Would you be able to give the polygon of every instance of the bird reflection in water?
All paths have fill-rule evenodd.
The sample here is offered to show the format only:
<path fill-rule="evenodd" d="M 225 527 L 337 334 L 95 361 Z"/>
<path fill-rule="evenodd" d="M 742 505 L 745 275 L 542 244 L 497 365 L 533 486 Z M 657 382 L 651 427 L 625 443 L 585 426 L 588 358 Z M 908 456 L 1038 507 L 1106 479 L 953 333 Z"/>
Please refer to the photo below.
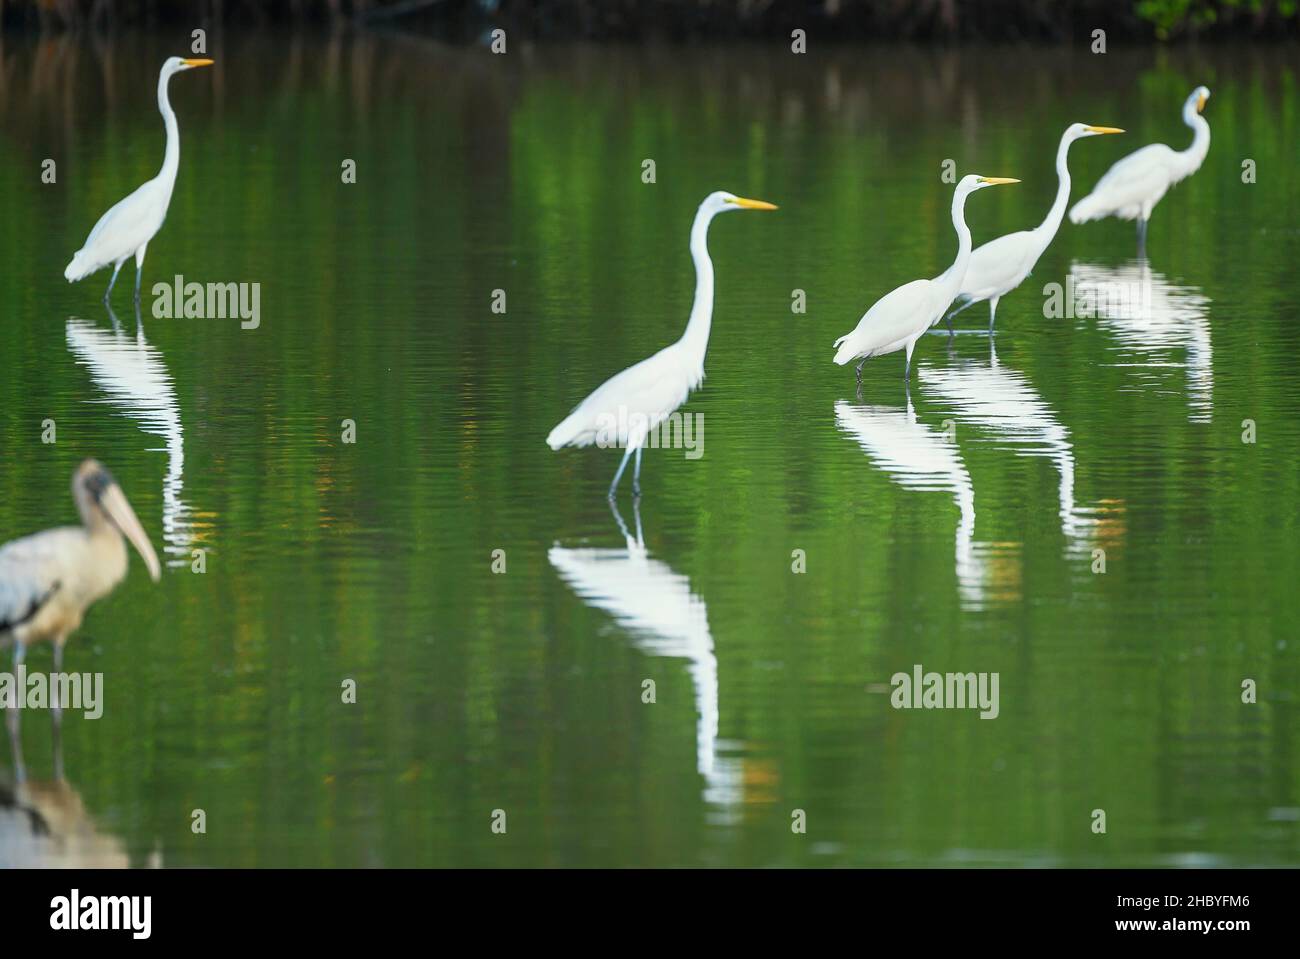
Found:
<path fill-rule="evenodd" d="M 644 543 L 639 506 L 634 502 L 635 533 L 630 532 L 615 503 L 609 505 L 627 546 L 622 549 L 552 547 L 547 555 L 553 567 L 585 604 L 610 614 L 618 625 L 629 633 L 636 647 L 648 655 L 686 660 L 692 681 L 697 715 L 696 734 L 697 769 L 705 781 L 704 799 L 720 811 L 725 822 L 741 798 L 743 769 L 740 759 L 720 753 L 718 665 L 704 601 L 691 591 L 689 579 L 673 571 L 667 564 L 650 557 Z"/>
<path fill-rule="evenodd" d="M 957 422 L 974 426 L 994 440 L 997 448 L 1022 456 L 1048 458 L 1059 475 L 1059 520 L 1068 555 L 1088 551 L 1098 522 L 1114 510 L 1113 504 L 1102 503 L 1088 509 L 1080 509 L 1075 502 L 1075 481 L 1076 461 L 1069 431 L 1025 375 L 999 362 L 994 342 L 990 341 L 988 359 L 954 359 L 946 366 L 930 366 L 921 371 L 921 382 L 927 393 L 948 403 Z"/>
<path fill-rule="evenodd" d="M 202 538 L 206 524 L 198 521 L 182 496 L 184 481 L 184 455 L 183 430 L 174 383 L 159 351 L 146 341 L 138 304 L 135 311 L 136 327 L 134 337 L 125 332 L 111 308 L 107 311 L 114 328 L 111 332 L 82 319 L 70 318 L 66 325 L 66 341 L 78 363 L 87 368 L 93 381 L 108 396 L 108 401 L 134 420 L 144 432 L 162 437 L 167 458 L 167 468 L 163 483 L 162 534 L 169 567 L 188 564 L 192 546 Z"/>
<path fill-rule="evenodd" d="M 906 392 L 906 408 L 858 405 L 841 400 L 835 404 L 836 424 L 855 439 L 875 465 L 906 489 L 949 493 L 960 510 L 955 540 L 955 569 L 963 607 L 980 607 L 991 599 L 1004 600 L 1007 589 L 1018 590 L 1018 578 L 1008 583 L 999 572 L 1000 564 L 994 555 L 998 547 L 994 544 L 981 544 L 974 541 L 975 517 L 974 488 L 956 442 L 948 432 L 936 429 L 918 421 L 909 392 Z M 992 576 L 996 583 L 991 593 L 988 581 Z"/>
<path fill-rule="evenodd" d="M 14 776 L 11 782 L 0 776 L 0 868 L 128 868 L 131 864 L 124 842 L 101 829 L 87 810 L 80 794 L 64 777 L 61 736 L 56 725 L 53 742 L 53 774 L 50 780 L 29 779 L 23 760 L 20 739 L 11 731 L 10 744 L 14 765 Z M 155 868 L 161 866 L 161 852 L 155 849 L 144 864 Z"/>
<path fill-rule="evenodd" d="M 1117 365 L 1136 369 L 1138 379 L 1146 387 L 1169 391 L 1168 369 L 1185 369 L 1190 422 L 1211 422 L 1212 415 L 1213 374 L 1211 334 L 1208 310 L 1210 300 L 1196 287 L 1172 283 L 1161 273 L 1153 271 L 1145 258 L 1113 266 L 1075 262 L 1071 269 L 1077 315 L 1095 317 L 1098 327 L 1116 339 Z"/>

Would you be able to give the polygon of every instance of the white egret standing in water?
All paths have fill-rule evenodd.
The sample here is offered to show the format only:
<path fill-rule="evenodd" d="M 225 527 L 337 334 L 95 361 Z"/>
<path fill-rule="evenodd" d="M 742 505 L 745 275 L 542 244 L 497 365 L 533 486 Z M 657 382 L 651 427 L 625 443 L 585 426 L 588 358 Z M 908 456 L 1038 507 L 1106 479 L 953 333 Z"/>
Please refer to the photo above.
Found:
<path fill-rule="evenodd" d="M 623 446 L 626 450 L 609 490 L 612 499 L 631 455 L 637 454 L 633 480 L 634 495 L 640 495 L 639 478 L 642 451 L 649 434 L 680 406 L 705 377 L 703 367 L 712 320 L 714 276 L 712 262 L 707 249 L 707 231 L 716 214 L 736 210 L 774 210 L 778 207 L 765 201 L 742 198 L 723 190 L 708 195 L 698 208 L 691 231 L 690 248 L 696 271 L 695 297 L 687 327 L 681 338 L 648 358 L 614 375 L 587 397 L 547 436 L 547 444 L 554 450 L 567 446 L 585 447 L 594 443 Z"/>
<path fill-rule="evenodd" d="M 212 65 L 211 59 L 187 59 L 172 57 L 165 61 L 160 72 L 157 90 L 158 106 L 165 122 L 166 144 L 163 165 L 158 175 L 142 185 L 107 211 L 94 226 L 82 248 L 75 254 L 63 273 L 69 282 L 78 281 L 110 264 L 115 266 L 104 298 L 107 303 L 121 265 L 134 254 L 137 270 L 134 299 L 140 299 L 141 272 L 147 246 L 162 226 L 168 210 L 178 170 L 180 146 L 177 118 L 168 100 L 168 83 L 173 74 L 193 68 Z"/>
<path fill-rule="evenodd" d="M 989 331 L 993 331 L 998 303 L 1002 296 L 1019 286 L 1028 276 L 1057 233 L 1066 211 L 1071 185 L 1067 162 L 1069 147 L 1075 140 L 1098 135 L 1123 133 L 1122 129 L 1075 123 L 1066 129 L 1059 143 L 1056 161 L 1058 180 L 1057 196 L 1044 221 L 1034 229 L 1007 234 L 982 245 L 973 251 L 958 298 L 961 305 L 946 317 L 949 330 L 953 330 L 953 317 L 967 307 L 986 300 L 990 302 Z"/>
<path fill-rule="evenodd" d="M 892 291 L 875 303 L 861 319 L 854 330 L 835 341 L 836 353 L 833 361 L 839 366 L 861 357 L 856 370 L 859 385 L 863 363 L 872 357 L 906 349 L 905 380 L 909 379 L 912 354 L 916 341 L 932 326 L 941 319 L 961 288 L 971 255 L 971 235 L 964 218 L 965 201 L 971 193 L 989 186 L 1018 183 L 1017 179 L 966 175 L 957 185 L 952 199 L 951 216 L 959 241 L 958 255 L 951 267 L 936 278 L 915 280 Z"/>
<path fill-rule="evenodd" d="M 1139 256 L 1144 254 L 1148 222 L 1154 207 L 1172 186 L 1196 172 L 1202 165 L 1210 146 L 1210 127 L 1201 114 L 1210 95 L 1209 89 L 1201 85 L 1188 97 L 1183 109 L 1183 121 L 1195 131 L 1193 141 L 1186 150 L 1176 151 L 1164 144 L 1151 144 L 1136 151 L 1114 164 L 1098 183 L 1092 192 L 1074 205 L 1069 214 L 1071 221 L 1076 224 L 1111 216 L 1137 221 Z"/>
<path fill-rule="evenodd" d="M 122 491 L 111 474 L 96 460 L 85 460 L 74 473 L 72 491 L 83 525 L 61 527 L 40 532 L 0 546 L 0 640 L 15 641 L 14 665 L 21 663 L 27 646 L 46 639 L 54 643 L 55 672 L 61 671 L 63 647 L 70 633 L 77 630 L 88 607 L 114 589 L 127 573 L 128 555 L 122 537 L 128 539 L 141 556 L 154 583 L 160 579 L 160 563 L 148 537 Z"/>

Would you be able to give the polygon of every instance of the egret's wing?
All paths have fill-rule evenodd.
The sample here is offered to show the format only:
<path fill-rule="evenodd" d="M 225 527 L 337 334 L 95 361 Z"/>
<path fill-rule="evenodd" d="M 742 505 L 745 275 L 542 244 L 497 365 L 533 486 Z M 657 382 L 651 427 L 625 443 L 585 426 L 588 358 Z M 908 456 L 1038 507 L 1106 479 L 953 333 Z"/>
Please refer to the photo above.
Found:
<path fill-rule="evenodd" d="M 1150 144 L 1117 161 L 1098 182 L 1097 189 L 1121 192 L 1149 182 L 1153 176 L 1168 176 L 1176 164 L 1171 162 L 1175 157 L 1175 152 L 1165 144 Z"/>
<path fill-rule="evenodd" d="M 54 529 L 13 541 L 0 548 L 0 637 L 4 637 L 33 618 L 58 591 L 61 585 L 60 569 L 68 548 L 74 545 L 71 539 L 76 530 Z"/>
<path fill-rule="evenodd" d="M 973 251 L 959 297 L 969 299 L 985 299 L 1007 292 L 1015 286 L 1032 267 L 1032 261 L 1037 247 L 1032 231 L 1020 231 L 999 237 L 982 245 Z"/>
<path fill-rule="evenodd" d="M 875 355 L 886 348 L 897 349 L 897 344 L 924 330 L 936 320 L 934 302 L 934 282 L 927 279 L 913 281 L 893 290 L 875 303 L 860 320 L 854 331 L 836 341 L 837 348 L 843 345 L 836 357 L 836 362 L 843 363 L 854 357 Z"/>
<path fill-rule="evenodd" d="M 691 388 L 700 381 L 695 372 L 686 368 L 687 363 L 674 344 L 613 376 L 594 391 L 548 435 L 547 443 L 553 448 L 569 445 L 585 446 L 597 441 L 601 431 L 612 439 L 615 430 L 620 441 L 625 442 L 636 417 L 643 417 L 647 426 L 651 429 L 684 402 Z"/>
<path fill-rule="evenodd" d="M 93 227 L 80 253 L 101 253 L 111 260 L 134 251 L 139 245 L 135 238 L 148 230 L 155 211 L 153 196 L 154 180 L 143 184 L 108 210 Z"/>
<path fill-rule="evenodd" d="M 1185 176 L 1176 160 L 1176 153 L 1165 144 L 1152 144 L 1138 150 L 1115 163 L 1100 180 L 1092 192 L 1077 204 L 1071 214 L 1072 220 L 1095 217 L 1130 208 L 1140 208 L 1142 203 L 1162 195 L 1170 185 Z M 1084 217 L 1075 217 L 1077 210 Z"/>

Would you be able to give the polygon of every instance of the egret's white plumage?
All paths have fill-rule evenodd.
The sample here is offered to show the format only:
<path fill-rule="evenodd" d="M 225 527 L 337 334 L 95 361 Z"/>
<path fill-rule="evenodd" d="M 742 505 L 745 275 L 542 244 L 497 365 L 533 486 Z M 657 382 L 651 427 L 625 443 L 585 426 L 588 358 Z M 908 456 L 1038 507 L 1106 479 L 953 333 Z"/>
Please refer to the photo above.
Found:
<path fill-rule="evenodd" d="M 1019 286 L 1028 276 L 1057 233 L 1064 216 L 1070 193 L 1071 183 L 1067 160 L 1070 145 L 1076 140 L 1097 135 L 1123 133 L 1122 129 L 1074 123 L 1066 129 L 1059 143 L 1056 160 L 1058 191 L 1053 204 L 1043 222 L 1036 228 L 1004 235 L 980 246 L 973 251 L 957 299 L 960 306 L 947 316 L 948 327 L 952 331 L 952 316 L 977 302 L 990 301 L 990 332 L 994 326 L 998 302 L 1002 296 Z"/>
<path fill-rule="evenodd" d="M 639 474 L 641 453 L 648 435 L 669 417 L 702 381 L 712 317 L 714 279 L 712 262 L 706 247 L 709 224 L 717 214 L 733 210 L 773 210 L 777 207 L 764 201 L 742 198 L 721 190 L 711 194 L 699 205 L 691 231 L 690 248 L 696 272 L 696 288 L 693 306 L 685 332 L 680 339 L 646 359 L 614 375 L 581 402 L 547 437 L 547 443 L 553 450 L 568 446 L 586 447 L 595 443 L 625 448 L 625 454 L 608 493 L 613 497 L 630 456 L 635 452 L 634 492 L 639 494 Z"/>
<path fill-rule="evenodd" d="M 108 210 L 93 227 L 83 247 L 75 253 L 64 274 L 68 282 L 76 282 L 110 264 L 115 268 L 104 298 L 107 302 L 119 270 L 126 260 L 134 256 L 137 270 L 135 294 L 139 298 L 142 266 L 148 244 L 161 227 L 167 213 L 178 170 L 180 145 L 177 119 L 168 99 L 168 86 L 171 76 L 178 72 L 212 64 L 212 60 L 171 57 L 163 64 L 159 76 L 157 92 L 158 106 L 164 120 L 166 135 L 164 162 L 157 176 L 143 184 Z"/>
<path fill-rule="evenodd" d="M 854 330 L 835 341 L 836 353 L 834 361 L 839 366 L 861 357 L 856 373 L 860 383 L 862 366 L 868 358 L 906 349 L 905 378 L 909 376 L 912 353 L 916 342 L 928 329 L 941 319 L 961 288 L 971 255 L 971 235 L 964 218 L 965 201 L 971 193 L 989 186 L 1020 182 L 1010 178 L 986 177 L 972 174 L 964 177 L 955 188 L 951 210 L 952 221 L 959 240 L 958 254 L 952 266 L 935 278 L 915 280 L 892 291 L 876 302 L 861 319 Z"/>
<path fill-rule="evenodd" d="M 126 575 L 128 561 L 123 536 L 137 549 L 155 583 L 160 578 L 160 565 L 152 545 L 116 481 L 102 465 L 93 460 L 85 460 L 74 473 L 72 489 L 83 525 L 51 529 L 0 545 L 0 640 L 16 642 L 15 660 L 20 663 L 27 646 L 46 639 L 55 643 L 56 671 L 61 663 L 62 648 L 70 633 L 79 627 L 87 607 L 110 592 Z"/>
<path fill-rule="evenodd" d="M 1144 247 L 1147 223 L 1155 206 L 1172 186 L 1197 171 L 1206 157 L 1210 143 L 1210 128 L 1202 113 L 1211 91 L 1200 85 L 1186 100 L 1182 114 L 1184 122 L 1194 130 L 1193 142 L 1186 150 L 1176 151 L 1164 144 L 1152 144 L 1142 148 L 1115 163 L 1101 179 L 1092 192 L 1074 205 L 1069 214 L 1072 223 L 1080 223 L 1112 216 L 1127 220 L 1138 220 L 1139 247 Z"/>

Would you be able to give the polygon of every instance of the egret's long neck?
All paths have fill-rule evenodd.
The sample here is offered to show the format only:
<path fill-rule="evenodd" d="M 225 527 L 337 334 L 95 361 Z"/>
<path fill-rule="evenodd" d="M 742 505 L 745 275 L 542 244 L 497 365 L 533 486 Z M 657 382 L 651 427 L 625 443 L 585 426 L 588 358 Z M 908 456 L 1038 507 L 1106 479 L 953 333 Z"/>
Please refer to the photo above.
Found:
<path fill-rule="evenodd" d="M 1071 187 L 1071 180 L 1068 168 L 1068 151 L 1073 140 L 1067 136 L 1063 136 L 1058 148 L 1056 163 L 1058 178 L 1058 191 L 1053 204 L 1044 220 L 1035 231 L 1039 236 L 1044 248 L 1049 244 L 1061 225 L 1068 204 Z"/>
<path fill-rule="evenodd" d="M 702 207 L 697 213 L 691 230 L 690 249 L 696 272 L 696 287 L 693 305 L 687 327 L 679 342 L 702 363 L 707 347 L 712 317 L 714 286 L 713 266 L 707 248 L 707 232 L 714 213 Z"/>
<path fill-rule="evenodd" d="M 174 184 L 179 164 L 180 140 L 177 119 L 169 101 L 168 90 L 170 74 L 162 73 L 159 78 L 157 97 L 159 109 L 163 117 L 166 131 L 166 143 L 164 161 L 158 177 L 170 186 Z"/>
<path fill-rule="evenodd" d="M 1183 117 L 1185 123 L 1194 130 L 1194 136 L 1191 145 L 1185 150 L 1180 153 L 1190 172 L 1199 169 L 1207 154 L 1210 144 L 1210 129 L 1208 123 L 1197 109 L 1196 100 L 1192 99 L 1185 105 Z"/>
<path fill-rule="evenodd" d="M 952 266 L 936 280 L 952 288 L 952 297 L 956 295 L 965 277 L 971 253 L 971 234 L 964 218 L 964 206 L 970 191 L 959 189 L 954 192 L 951 211 L 953 225 L 958 235 L 959 244 L 957 256 Z"/>

